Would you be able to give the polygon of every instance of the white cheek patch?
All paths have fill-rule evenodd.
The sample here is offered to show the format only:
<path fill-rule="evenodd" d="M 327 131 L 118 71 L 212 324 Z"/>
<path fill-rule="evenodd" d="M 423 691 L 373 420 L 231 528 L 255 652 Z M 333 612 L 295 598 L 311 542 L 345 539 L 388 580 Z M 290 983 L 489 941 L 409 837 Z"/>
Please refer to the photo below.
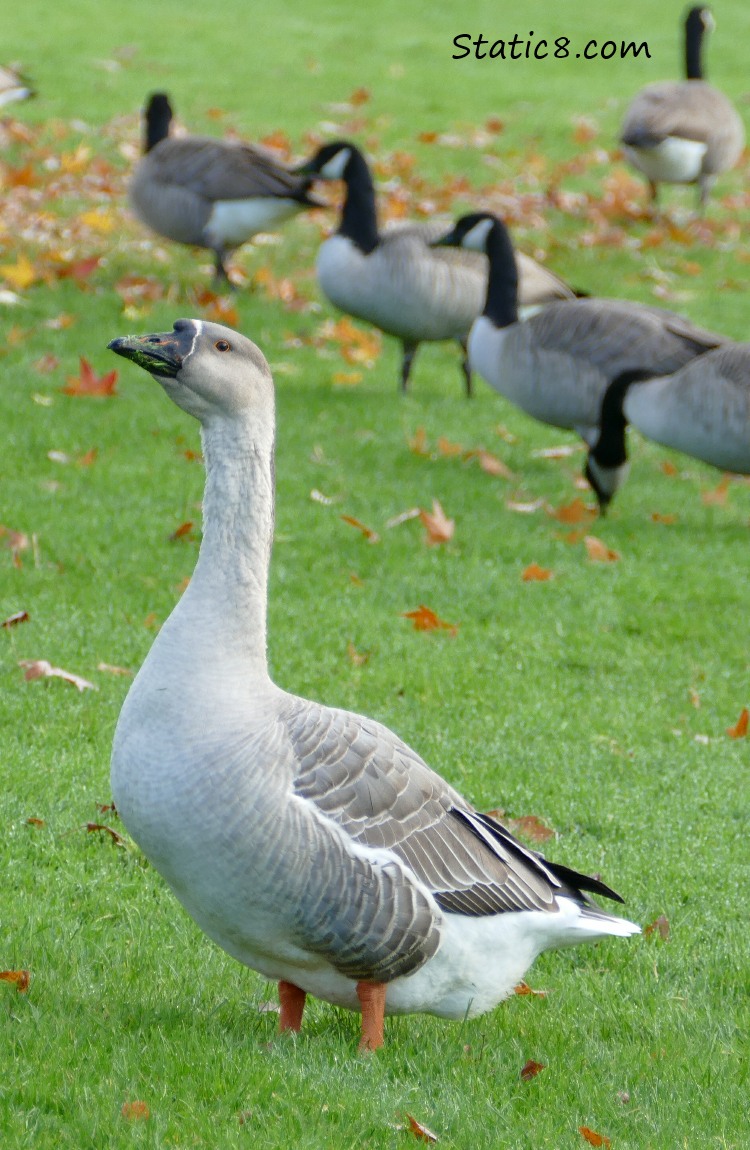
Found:
<path fill-rule="evenodd" d="M 342 179 L 345 170 L 351 156 L 351 148 L 342 148 L 323 165 L 319 174 L 326 179 Z"/>
<path fill-rule="evenodd" d="M 491 219 L 483 219 L 472 227 L 465 235 L 461 241 L 461 245 L 464 249 L 485 252 L 487 237 L 493 226 L 495 221 Z"/>

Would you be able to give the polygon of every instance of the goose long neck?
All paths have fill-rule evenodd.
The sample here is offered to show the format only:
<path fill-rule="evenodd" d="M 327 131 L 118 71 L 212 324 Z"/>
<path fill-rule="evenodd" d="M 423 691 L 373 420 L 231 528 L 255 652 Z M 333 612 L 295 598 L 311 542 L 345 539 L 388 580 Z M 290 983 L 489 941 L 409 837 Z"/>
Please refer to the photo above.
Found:
<path fill-rule="evenodd" d="M 602 467 L 612 468 L 621 466 L 627 460 L 626 441 L 626 432 L 628 421 L 625 409 L 625 399 L 632 385 L 651 377 L 647 371 L 637 369 L 622 373 L 614 379 L 607 389 L 602 400 L 599 436 L 590 453 L 591 458 Z"/>
<path fill-rule="evenodd" d="M 150 104 L 146 113 L 145 129 L 143 146 L 144 154 L 148 154 L 157 144 L 168 137 L 172 118 L 172 113 L 168 103 Z"/>
<path fill-rule="evenodd" d="M 203 445 L 206 468 L 206 481 L 203 506 L 204 532 L 197 565 L 184 597 L 205 610 L 208 603 L 210 617 L 199 621 L 212 631 L 211 642 L 229 657 L 252 662 L 259 671 L 266 672 L 267 601 L 268 581 L 274 522 L 273 427 L 260 437 L 250 435 L 243 425 L 218 423 L 203 429 Z"/>
<path fill-rule="evenodd" d="M 344 204 L 338 233 L 354 242 L 367 255 L 378 246 L 379 241 L 375 189 L 370 171 L 365 159 L 358 150 L 353 148 L 344 173 L 346 188 Z"/>
<path fill-rule="evenodd" d="M 518 274 L 513 247 L 508 231 L 499 221 L 495 221 L 486 238 L 485 249 L 489 263 L 489 270 L 487 292 L 484 314 L 499 328 L 506 327 L 518 321 Z"/>
<path fill-rule="evenodd" d="M 702 58 L 703 50 L 703 43 L 705 28 L 701 10 L 696 8 L 691 11 L 687 18 L 685 28 L 685 72 L 687 80 L 704 80 L 704 75 Z"/>

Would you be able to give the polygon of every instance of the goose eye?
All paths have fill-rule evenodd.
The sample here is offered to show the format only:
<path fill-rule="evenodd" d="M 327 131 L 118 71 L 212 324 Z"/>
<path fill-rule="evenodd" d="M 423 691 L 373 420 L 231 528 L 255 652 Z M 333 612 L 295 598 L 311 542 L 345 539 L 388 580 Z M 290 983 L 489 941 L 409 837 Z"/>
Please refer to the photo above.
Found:
<path fill-rule="evenodd" d="M 231 346 L 229 342 L 223 339 L 221 339 L 215 342 L 215 347 L 219 352 L 225 352 L 231 350 Z"/>

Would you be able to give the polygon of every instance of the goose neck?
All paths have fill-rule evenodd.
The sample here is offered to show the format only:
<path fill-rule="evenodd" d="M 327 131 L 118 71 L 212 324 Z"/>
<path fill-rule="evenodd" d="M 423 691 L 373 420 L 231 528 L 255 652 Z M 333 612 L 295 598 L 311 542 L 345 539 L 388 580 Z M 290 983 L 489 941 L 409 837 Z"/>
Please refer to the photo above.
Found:
<path fill-rule="evenodd" d="M 626 398 L 632 386 L 651 377 L 648 372 L 642 370 L 624 371 L 615 378 L 604 393 L 601 407 L 599 436 L 590 453 L 592 459 L 602 467 L 612 468 L 621 466 L 627 461 L 626 440 L 626 432 L 628 421 L 625 409 Z"/>
<path fill-rule="evenodd" d="M 688 80 L 704 80 L 703 61 L 703 44 L 705 29 L 701 9 L 692 9 L 687 18 L 685 28 L 685 73 Z"/>
<path fill-rule="evenodd" d="M 378 246 L 379 241 L 375 192 L 373 181 L 367 162 L 358 150 L 353 148 L 343 176 L 346 185 L 345 198 L 338 233 L 351 241 L 367 255 Z"/>
<path fill-rule="evenodd" d="M 500 221 L 496 221 L 486 237 L 485 249 L 489 264 L 487 293 L 484 314 L 499 328 L 506 327 L 518 321 L 518 274 L 512 242 L 505 226 Z"/>
<path fill-rule="evenodd" d="M 157 144 L 168 137 L 172 117 L 170 108 L 166 106 L 152 106 L 147 109 L 143 148 L 144 154 L 148 154 Z"/>

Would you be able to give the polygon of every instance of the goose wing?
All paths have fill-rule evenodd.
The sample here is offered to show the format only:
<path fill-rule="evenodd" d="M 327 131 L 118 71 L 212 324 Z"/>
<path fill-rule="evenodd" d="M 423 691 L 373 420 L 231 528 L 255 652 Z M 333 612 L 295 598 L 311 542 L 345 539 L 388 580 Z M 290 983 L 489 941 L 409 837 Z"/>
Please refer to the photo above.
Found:
<path fill-rule="evenodd" d="M 670 136 L 702 142 L 716 149 L 728 141 L 740 153 L 744 140 L 744 127 L 736 110 L 724 94 L 709 84 L 696 80 L 680 83 L 666 82 L 649 85 L 636 95 L 626 113 L 620 135 L 623 144 L 635 147 L 654 147 Z"/>
<path fill-rule="evenodd" d="M 158 144 L 146 157 L 150 165 L 152 178 L 185 187 L 210 202 L 246 199 L 256 197 L 286 197 L 294 199 L 304 198 L 309 181 L 292 174 L 267 153 L 250 145 L 217 140 L 210 137 L 191 136 L 185 139 L 167 139 Z"/>

